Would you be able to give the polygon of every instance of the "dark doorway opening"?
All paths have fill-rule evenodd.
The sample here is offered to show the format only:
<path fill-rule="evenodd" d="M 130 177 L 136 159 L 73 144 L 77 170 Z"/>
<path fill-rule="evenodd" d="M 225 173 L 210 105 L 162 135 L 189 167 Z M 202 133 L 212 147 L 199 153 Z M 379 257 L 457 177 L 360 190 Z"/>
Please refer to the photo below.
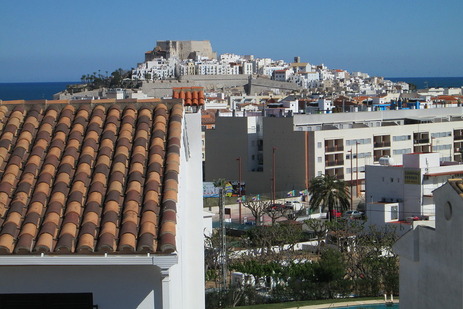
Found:
<path fill-rule="evenodd" d="M 48 293 L 46 294 L 0 294 L 0 308 L 5 309 L 64 309 L 62 308 L 71 309 L 93 309 L 93 297 L 92 293 Z"/>

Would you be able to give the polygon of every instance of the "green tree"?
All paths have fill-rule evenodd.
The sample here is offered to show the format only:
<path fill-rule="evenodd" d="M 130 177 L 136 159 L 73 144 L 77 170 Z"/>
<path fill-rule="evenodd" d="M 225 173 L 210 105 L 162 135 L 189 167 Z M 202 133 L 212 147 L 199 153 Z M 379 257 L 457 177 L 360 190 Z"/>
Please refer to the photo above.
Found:
<path fill-rule="evenodd" d="M 122 87 L 123 78 L 124 79 L 126 74 L 123 69 L 120 68 L 111 73 L 110 87 L 115 88 Z"/>
<path fill-rule="evenodd" d="M 411 91 L 415 91 L 417 89 L 416 85 L 412 83 L 408 83 L 409 87 L 410 92 Z"/>
<path fill-rule="evenodd" d="M 399 281 L 399 264 L 398 257 L 392 250 L 392 246 L 398 238 L 394 228 L 387 227 L 381 228 L 374 226 L 370 226 L 356 237 L 355 252 L 345 252 L 346 260 L 348 264 L 349 275 L 353 280 L 360 295 L 376 295 L 385 293 L 388 294 L 397 294 L 399 291 L 398 287 Z"/>
<path fill-rule="evenodd" d="M 317 241 L 317 253 L 318 255 L 321 251 L 321 242 L 326 239 L 327 229 L 327 225 L 325 221 L 324 220 L 314 219 L 309 219 L 304 221 L 304 222 L 315 237 Z"/>
<path fill-rule="evenodd" d="M 261 220 L 263 215 L 264 215 L 271 204 L 271 202 L 269 201 L 257 200 L 249 200 L 244 202 L 243 201 L 243 206 L 251 211 L 252 216 L 255 218 L 255 222 L 257 226 L 261 225 L 262 224 Z"/>
<path fill-rule="evenodd" d="M 337 250 L 333 249 L 329 249 L 322 252 L 321 258 L 315 266 L 314 273 L 316 280 L 319 284 L 321 288 L 319 298 L 334 298 L 334 295 L 339 293 L 344 295 L 346 288 L 346 283 L 344 279 L 345 273 L 345 266 L 342 254 Z"/>
<path fill-rule="evenodd" d="M 277 224 L 273 225 L 263 225 L 254 227 L 248 230 L 245 235 L 246 242 L 250 249 L 252 249 L 254 256 L 258 256 L 265 260 L 272 260 L 277 252 L 280 252 L 280 259 L 286 253 L 294 252 L 294 248 L 297 242 L 301 241 L 302 235 L 302 230 L 299 225 L 285 224 Z"/>
<path fill-rule="evenodd" d="M 336 178 L 335 176 L 325 175 L 324 175 L 313 178 L 309 186 L 310 201 L 309 202 L 311 210 L 315 210 L 321 207 L 323 211 L 327 211 L 331 221 L 331 215 L 333 210 L 343 211 L 349 208 L 350 202 L 350 195 L 347 189 L 345 182 Z"/>

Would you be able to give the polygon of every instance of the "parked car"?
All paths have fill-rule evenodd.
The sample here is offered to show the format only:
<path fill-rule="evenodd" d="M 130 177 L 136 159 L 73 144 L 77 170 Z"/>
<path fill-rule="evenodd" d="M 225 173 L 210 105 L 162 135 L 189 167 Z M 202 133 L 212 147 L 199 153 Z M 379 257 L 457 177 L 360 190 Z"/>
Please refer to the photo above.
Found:
<path fill-rule="evenodd" d="M 282 211 L 286 209 L 285 206 L 285 205 L 278 203 L 274 203 L 267 207 L 267 211 Z"/>
<path fill-rule="evenodd" d="M 356 210 L 350 210 L 352 211 L 347 211 L 344 213 L 344 217 L 347 218 L 353 218 L 351 219 L 357 218 L 361 218 L 363 216 L 363 212 Z"/>
<path fill-rule="evenodd" d="M 337 210 L 333 209 L 330 212 L 330 216 L 333 218 L 338 218 L 342 216 L 342 213 Z M 327 214 L 327 219 L 328 217 L 328 212 Z"/>
<path fill-rule="evenodd" d="M 300 211 L 303 207 L 302 203 L 298 201 L 286 201 L 284 205 L 285 209 L 287 209 L 295 211 Z"/>

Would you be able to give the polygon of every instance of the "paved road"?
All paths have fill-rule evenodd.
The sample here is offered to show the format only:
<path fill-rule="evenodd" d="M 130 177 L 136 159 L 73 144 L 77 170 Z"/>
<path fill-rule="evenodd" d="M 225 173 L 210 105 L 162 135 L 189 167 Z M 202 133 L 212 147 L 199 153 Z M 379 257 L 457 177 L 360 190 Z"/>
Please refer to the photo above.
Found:
<path fill-rule="evenodd" d="M 237 202 L 237 204 L 225 205 L 225 208 L 231 209 L 230 210 L 231 215 L 225 215 L 225 220 L 229 222 L 238 223 L 239 221 L 239 210 L 240 206 Z M 255 221 L 255 219 L 252 215 L 250 210 L 242 205 L 241 206 L 241 217 L 243 223 L 253 221 Z M 205 210 L 213 213 L 213 222 L 219 222 L 219 206 L 214 206 L 212 207 L 206 207 Z M 283 204 L 287 201 L 297 201 L 301 200 L 297 197 L 293 198 L 290 198 L 277 200 L 275 203 Z M 266 215 L 264 217 L 264 222 L 271 222 L 271 218 Z M 303 207 L 308 207 L 308 203 L 302 201 Z"/>
<path fill-rule="evenodd" d="M 239 221 L 239 203 L 235 203 L 237 204 L 225 205 L 225 208 L 230 208 L 231 215 L 225 215 L 225 220 L 229 222 L 238 223 Z M 250 210 L 245 207 L 241 205 L 241 212 L 242 222 L 244 223 L 247 221 L 256 221 L 252 215 Z M 214 214 L 213 218 L 213 222 L 219 222 L 219 206 L 214 206 L 212 207 L 205 207 L 204 210 L 211 212 Z M 300 197 L 290 197 L 292 198 L 280 199 L 275 201 L 275 203 L 283 204 L 287 201 L 300 201 Z M 271 218 L 267 216 L 264 216 L 264 222 L 271 222 Z M 312 216 L 320 217 L 320 211 L 315 211 Z M 307 208 L 309 207 L 308 202 L 302 202 L 303 206 Z M 357 205 L 360 200 L 355 198 L 354 205 Z M 321 216 L 322 218 L 326 218 L 326 213 L 322 213 Z"/>
<path fill-rule="evenodd" d="M 318 305 L 307 306 L 288 308 L 291 309 L 321 309 L 332 308 L 349 307 L 365 305 L 378 304 L 385 304 L 384 300 L 375 300 L 361 301 L 357 301 L 351 300 L 353 301 L 349 301 L 337 303 Z M 394 300 L 394 304 L 398 304 L 399 302 Z"/>

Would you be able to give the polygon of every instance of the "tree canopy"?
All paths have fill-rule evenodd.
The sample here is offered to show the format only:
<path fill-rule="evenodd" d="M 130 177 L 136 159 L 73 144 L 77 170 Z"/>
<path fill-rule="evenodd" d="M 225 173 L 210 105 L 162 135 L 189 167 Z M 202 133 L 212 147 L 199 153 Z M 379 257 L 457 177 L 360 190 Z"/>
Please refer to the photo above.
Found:
<path fill-rule="evenodd" d="M 327 175 L 323 175 L 314 178 L 310 183 L 309 188 L 310 199 L 309 203 L 312 210 L 316 210 L 319 206 L 324 211 L 328 210 L 331 219 L 332 210 L 344 211 L 348 209 L 350 205 L 350 195 L 347 189 L 345 182 L 336 178 L 335 176 Z"/>

